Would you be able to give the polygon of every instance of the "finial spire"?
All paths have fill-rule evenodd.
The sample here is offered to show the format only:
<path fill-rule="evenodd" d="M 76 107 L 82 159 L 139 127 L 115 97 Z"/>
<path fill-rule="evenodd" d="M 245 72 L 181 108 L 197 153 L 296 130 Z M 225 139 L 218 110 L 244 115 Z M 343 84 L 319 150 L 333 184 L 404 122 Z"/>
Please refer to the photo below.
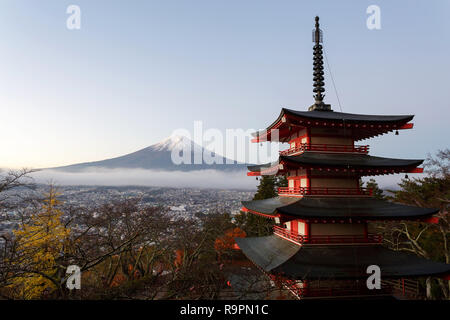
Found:
<path fill-rule="evenodd" d="M 317 44 L 322 43 L 323 39 L 322 38 L 322 32 L 320 28 L 319 22 L 319 18 L 317 15 L 315 18 L 315 29 L 313 32 L 313 42 L 315 42 Z"/>
<path fill-rule="evenodd" d="M 319 18 L 317 15 L 315 18 L 315 28 L 313 31 L 313 41 L 315 44 L 313 47 L 313 59 L 314 61 L 313 66 L 314 73 L 313 71 L 314 81 L 313 88 L 315 102 L 309 109 L 309 111 L 317 110 L 324 111 L 332 111 L 330 104 L 324 104 L 323 99 L 325 95 L 322 93 L 325 91 L 324 86 L 324 80 L 322 47 L 321 43 L 323 42 L 323 35 L 319 25 Z"/>

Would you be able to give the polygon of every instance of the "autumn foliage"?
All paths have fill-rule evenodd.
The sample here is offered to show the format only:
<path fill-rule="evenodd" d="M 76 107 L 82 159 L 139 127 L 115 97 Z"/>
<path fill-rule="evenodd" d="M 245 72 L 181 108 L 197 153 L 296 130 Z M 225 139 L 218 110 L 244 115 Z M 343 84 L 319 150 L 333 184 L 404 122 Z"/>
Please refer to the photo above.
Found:
<path fill-rule="evenodd" d="M 183 261 L 184 255 L 184 254 L 183 250 L 179 249 L 178 248 L 175 252 L 175 259 L 174 264 L 177 268 L 181 266 Z"/>
<path fill-rule="evenodd" d="M 50 279 L 58 278 L 58 273 L 62 273 L 58 265 L 58 258 L 68 252 L 68 238 L 71 231 L 63 225 L 60 220 L 62 212 L 55 207 L 60 203 L 56 199 L 57 193 L 52 187 L 48 194 L 41 211 L 32 215 L 29 222 L 25 223 L 18 229 L 13 232 L 17 238 L 17 249 L 21 258 L 15 264 L 17 269 L 20 270 L 20 275 L 15 278 L 9 287 L 17 292 L 18 297 L 25 299 L 34 299 L 39 298 L 46 292 L 51 292 L 59 286 Z"/>
<path fill-rule="evenodd" d="M 235 249 L 236 245 L 235 238 L 242 238 L 246 237 L 246 232 L 241 229 L 237 227 L 227 230 L 223 236 L 219 237 L 215 240 L 214 247 L 216 251 L 216 252 L 220 254 L 227 250 Z"/>

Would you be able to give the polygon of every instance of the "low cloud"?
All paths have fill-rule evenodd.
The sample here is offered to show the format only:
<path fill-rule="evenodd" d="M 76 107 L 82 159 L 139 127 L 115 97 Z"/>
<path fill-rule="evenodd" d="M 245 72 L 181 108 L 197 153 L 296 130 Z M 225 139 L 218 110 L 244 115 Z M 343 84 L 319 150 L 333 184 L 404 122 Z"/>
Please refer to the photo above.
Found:
<path fill-rule="evenodd" d="M 255 190 L 258 183 L 254 177 L 247 177 L 246 170 L 226 171 L 211 170 L 181 171 L 161 171 L 142 169 L 118 169 L 96 168 L 94 169 L 87 169 L 77 172 L 69 172 L 57 170 L 43 170 L 35 172 L 31 175 L 37 183 L 47 183 L 52 182 L 59 185 L 95 185 L 114 186 L 135 185 L 165 187 L 198 188 L 214 188 Z M 404 176 L 403 174 L 392 175 L 369 177 L 364 177 L 362 181 L 367 182 L 370 178 L 374 178 L 382 189 L 399 190 L 398 184 Z M 408 174 L 410 179 L 423 176 L 419 174 Z"/>
<path fill-rule="evenodd" d="M 257 182 L 254 178 L 247 176 L 245 170 L 230 171 L 226 172 L 215 170 L 203 170 L 183 172 L 184 171 L 158 171 L 142 169 L 100 169 L 96 168 L 77 172 L 69 172 L 57 170 L 43 170 L 33 173 L 32 176 L 37 183 L 47 183 L 52 182 L 58 185 L 94 185 L 117 186 L 132 185 L 188 188 L 186 187 L 205 188 L 245 189 L 251 190 L 256 188 Z"/>

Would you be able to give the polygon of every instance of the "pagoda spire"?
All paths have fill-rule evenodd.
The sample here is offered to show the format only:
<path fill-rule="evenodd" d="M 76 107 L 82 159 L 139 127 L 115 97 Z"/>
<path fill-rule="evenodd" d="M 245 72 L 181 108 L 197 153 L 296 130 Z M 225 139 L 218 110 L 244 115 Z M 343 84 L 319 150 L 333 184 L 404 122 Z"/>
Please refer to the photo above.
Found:
<path fill-rule="evenodd" d="M 320 111 L 332 111 L 330 105 L 323 102 L 325 87 L 324 89 L 323 55 L 322 47 L 323 37 L 322 31 L 319 26 L 319 18 L 317 15 L 315 18 L 315 28 L 313 31 L 313 41 L 315 44 L 313 48 L 313 61 L 314 59 L 313 68 L 314 72 L 313 73 L 314 78 L 313 89 L 315 102 L 310 108 L 309 106 L 309 111 L 317 110 Z"/>

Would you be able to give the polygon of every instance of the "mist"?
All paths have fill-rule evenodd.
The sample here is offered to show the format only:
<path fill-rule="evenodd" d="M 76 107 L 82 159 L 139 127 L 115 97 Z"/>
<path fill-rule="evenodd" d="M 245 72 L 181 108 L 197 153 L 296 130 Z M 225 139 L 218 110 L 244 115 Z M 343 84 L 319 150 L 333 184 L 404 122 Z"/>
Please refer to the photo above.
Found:
<path fill-rule="evenodd" d="M 57 185 L 93 185 L 116 186 L 134 185 L 147 186 L 167 187 L 190 188 L 210 188 L 233 189 L 256 190 L 257 182 L 254 177 L 248 177 L 245 170 L 228 171 L 228 172 L 213 170 L 203 170 L 183 172 L 184 171 L 160 171 L 141 169 L 103 169 L 95 168 L 77 172 L 69 172 L 57 170 L 43 170 L 35 172 L 30 175 L 34 179 L 36 183 L 47 183 L 51 182 Z"/>
<path fill-rule="evenodd" d="M 245 170 L 228 171 L 228 172 L 215 170 L 179 171 L 161 171 L 142 169 L 103 169 L 95 168 L 77 172 L 69 172 L 57 170 L 43 170 L 32 173 L 31 175 L 37 183 L 47 183 L 51 182 L 60 185 L 93 185 L 116 186 L 134 185 L 164 187 L 197 188 L 243 189 L 246 190 L 255 190 L 258 183 L 254 177 L 248 177 Z M 404 176 L 403 174 L 369 177 L 364 177 L 362 181 L 367 182 L 370 178 L 374 178 L 382 189 L 388 189 L 395 190 L 399 189 L 398 184 Z M 423 176 L 419 174 L 409 174 L 410 179 Z"/>

